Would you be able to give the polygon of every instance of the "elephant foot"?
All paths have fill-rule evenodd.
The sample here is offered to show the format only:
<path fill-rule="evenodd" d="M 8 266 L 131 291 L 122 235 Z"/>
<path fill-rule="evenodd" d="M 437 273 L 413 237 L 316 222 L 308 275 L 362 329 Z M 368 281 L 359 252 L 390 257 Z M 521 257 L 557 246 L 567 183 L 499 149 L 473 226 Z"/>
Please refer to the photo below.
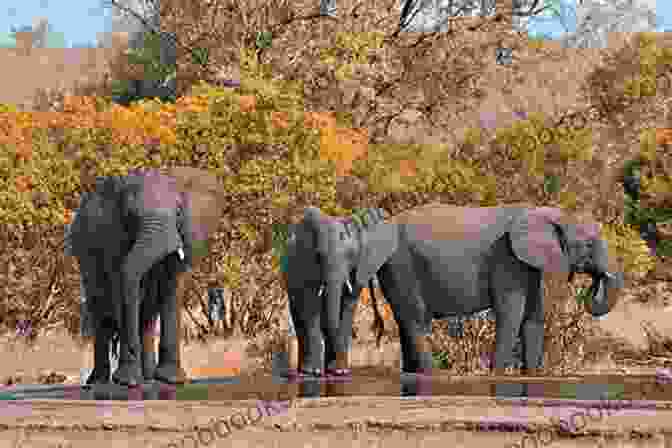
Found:
<path fill-rule="evenodd" d="M 88 378 L 86 382 L 87 385 L 106 384 L 110 383 L 110 369 L 98 369 L 94 368 L 92 372 Z"/>
<path fill-rule="evenodd" d="M 121 385 L 132 387 L 138 386 L 138 385 L 143 383 L 142 369 L 139 363 L 132 363 L 126 362 L 124 363 L 120 363 L 118 368 L 112 376 L 114 383 Z"/>
<path fill-rule="evenodd" d="M 188 382 L 188 377 L 185 371 L 179 366 L 175 363 L 166 363 L 168 362 L 159 364 L 155 371 L 153 378 L 164 383 L 173 384 L 184 384 Z"/>

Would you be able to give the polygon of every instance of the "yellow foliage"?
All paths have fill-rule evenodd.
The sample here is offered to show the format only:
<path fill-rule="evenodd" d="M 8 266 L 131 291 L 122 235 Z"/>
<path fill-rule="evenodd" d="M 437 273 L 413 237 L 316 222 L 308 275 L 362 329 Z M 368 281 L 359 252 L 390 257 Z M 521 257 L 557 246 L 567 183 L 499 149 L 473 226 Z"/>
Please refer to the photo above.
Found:
<path fill-rule="evenodd" d="M 609 244 L 610 253 L 612 253 L 623 262 L 622 270 L 637 277 L 642 278 L 655 267 L 655 259 L 650 253 L 649 248 L 636 229 L 623 223 L 618 223 L 614 224 L 607 224 L 602 226 L 602 235 Z"/>
<path fill-rule="evenodd" d="M 639 137 L 640 141 L 640 157 L 645 161 L 651 161 L 655 160 L 656 156 L 656 151 L 657 139 L 656 130 L 652 129 L 646 129 L 641 132 Z"/>
<path fill-rule="evenodd" d="M 558 154 L 565 163 L 574 160 L 586 161 L 592 159 L 592 132 L 589 127 L 584 129 L 564 128 L 556 129 L 545 124 L 542 115 L 533 114 L 526 120 L 519 120 L 510 127 L 496 130 L 495 143 L 503 145 L 508 149 L 510 157 L 524 162 L 529 176 L 543 177 L 545 170 L 545 162 L 549 145 L 553 143 L 557 146 Z"/>

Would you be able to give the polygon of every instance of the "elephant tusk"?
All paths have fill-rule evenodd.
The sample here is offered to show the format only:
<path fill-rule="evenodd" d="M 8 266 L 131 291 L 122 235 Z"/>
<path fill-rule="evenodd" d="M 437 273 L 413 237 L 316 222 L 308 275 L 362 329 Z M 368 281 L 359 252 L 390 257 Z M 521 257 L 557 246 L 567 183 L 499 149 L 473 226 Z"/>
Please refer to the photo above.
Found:
<path fill-rule="evenodd" d="M 350 294 L 354 293 L 353 292 L 353 288 L 349 280 L 346 280 L 346 284 L 348 288 Z"/>

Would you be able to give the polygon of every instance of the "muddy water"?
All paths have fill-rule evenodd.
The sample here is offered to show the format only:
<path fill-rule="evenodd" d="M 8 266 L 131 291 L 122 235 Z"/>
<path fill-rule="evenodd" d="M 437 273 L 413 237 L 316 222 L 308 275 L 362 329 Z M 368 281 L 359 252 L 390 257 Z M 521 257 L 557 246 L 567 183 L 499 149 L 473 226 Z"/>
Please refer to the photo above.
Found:
<path fill-rule="evenodd" d="M 51 398 L 77 400 L 217 400 L 284 400 L 297 398 L 368 396 L 476 396 L 506 398 L 528 398 L 589 400 L 624 400 L 628 401 L 651 400 L 672 401 L 672 384 L 657 383 L 655 376 L 585 376 L 578 378 L 536 377 L 532 378 L 476 376 L 455 378 L 445 374 L 435 373 L 430 376 L 400 375 L 398 370 L 378 368 L 354 369 L 352 377 L 343 378 L 291 379 L 260 373 L 248 376 L 207 381 L 200 380 L 188 385 L 172 386 L 155 383 L 132 389 L 113 385 L 88 389 L 72 386 L 64 386 L 30 390 L 25 388 L 5 389 L 6 398 L 29 399 Z"/>

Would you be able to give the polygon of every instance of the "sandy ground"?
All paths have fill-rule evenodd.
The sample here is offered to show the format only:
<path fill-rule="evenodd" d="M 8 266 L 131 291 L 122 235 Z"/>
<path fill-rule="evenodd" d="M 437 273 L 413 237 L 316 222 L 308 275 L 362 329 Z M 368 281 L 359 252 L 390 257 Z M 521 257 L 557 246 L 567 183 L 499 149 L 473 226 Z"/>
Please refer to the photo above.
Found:
<path fill-rule="evenodd" d="M 94 402 L 32 401 L 31 409 L 17 415 L 13 424 L 3 432 L 1 446 L 42 447 L 90 447 L 93 441 L 99 448 L 116 446 L 143 447 L 196 446 L 190 437 L 203 438 L 203 445 L 241 447 L 272 447 L 287 446 L 320 447 L 330 442 L 343 443 L 356 447 L 398 446 L 411 447 L 478 446 L 495 443 L 499 446 L 520 442 L 526 433 L 518 431 L 472 431 L 478 422 L 512 420 L 514 406 L 491 399 L 450 397 L 410 399 L 341 397 L 294 401 L 283 414 L 259 416 L 255 401 L 181 402 L 145 402 L 144 415 L 140 416 L 124 402 L 109 402 L 106 407 L 106 415 L 101 415 L 98 404 Z M 580 435 L 573 437 L 553 432 L 547 408 L 534 406 L 514 409 L 519 415 L 525 409 L 525 421 L 540 434 L 543 440 L 553 439 L 553 446 L 667 447 L 672 441 L 672 405 L 668 404 L 666 409 L 661 408 L 650 411 L 624 410 L 593 420 L 588 419 Z M 576 409 L 566 408 L 563 413 L 567 417 Z M 534 437 L 535 432 L 529 430 L 527 438 Z M 249 416 L 248 424 L 240 416 Z"/>
<path fill-rule="evenodd" d="M 169 401 L 144 401 L 140 412 L 125 402 L 59 401 L 39 400 L 17 404 L 3 403 L 4 416 L 0 421 L 0 447 L 90 447 L 92 441 L 100 448 L 111 446 L 140 447 L 209 446 L 258 447 L 294 446 L 321 447 L 334 442 L 355 447 L 401 446 L 413 447 L 498 445 L 504 447 L 522 440 L 526 433 L 519 428 L 495 431 L 472 426 L 486 420 L 516 420 L 551 428 L 549 419 L 554 415 L 569 419 L 573 408 L 528 407 L 524 409 L 498 403 L 487 397 L 451 397 L 411 398 L 368 396 L 364 397 L 335 397 L 315 399 L 293 399 L 292 406 L 286 413 L 262 419 L 241 429 L 234 428 L 225 442 L 209 442 L 212 433 L 204 429 L 215 419 L 226 418 L 256 406 L 251 400 Z M 0 379 L 19 376 L 23 383 L 35 383 L 39 377 L 54 372 L 64 375 L 67 383 L 79 383 L 81 367 L 92 367 L 91 347 L 78 345 L 63 332 L 53 332 L 40 338 L 34 347 L 28 348 L 14 335 L 6 335 L 0 341 Z M 619 411 L 596 421 L 589 420 L 581 436 L 574 438 L 553 433 L 553 447 L 672 447 L 672 400 L 667 409 Z M 195 343 L 185 347 L 183 358 L 191 376 L 229 376 L 251 371 L 258 365 L 258 360 L 248 358 L 245 341 L 213 339 L 207 345 Z M 640 323 L 647 321 L 663 335 L 672 336 L 672 321 L 669 312 L 636 303 L 618 305 L 604 320 L 595 323 L 605 332 L 637 348 L 645 348 L 647 343 Z M 368 344 L 356 344 L 351 355 L 353 367 L 374 366 L 388 369 L 391 374 L 399 369 L 399 343 L 389 343 L 379 350 Z M 655 368 L 618 365 L 606 358 L 576 374 L 619 374 L 625 381 L 630 375 L 654 373 Z M 196 444 L 188 436 L 197 436 L 199 427 L 205 443 Z M 383 383 L 371 386 L 367 394 L 377 387 L 384 388 Z M 545 433 L 541 438 L 546 441 L 552 433 Z M 525 446 L 536 446 L 529 439 Z"/>

